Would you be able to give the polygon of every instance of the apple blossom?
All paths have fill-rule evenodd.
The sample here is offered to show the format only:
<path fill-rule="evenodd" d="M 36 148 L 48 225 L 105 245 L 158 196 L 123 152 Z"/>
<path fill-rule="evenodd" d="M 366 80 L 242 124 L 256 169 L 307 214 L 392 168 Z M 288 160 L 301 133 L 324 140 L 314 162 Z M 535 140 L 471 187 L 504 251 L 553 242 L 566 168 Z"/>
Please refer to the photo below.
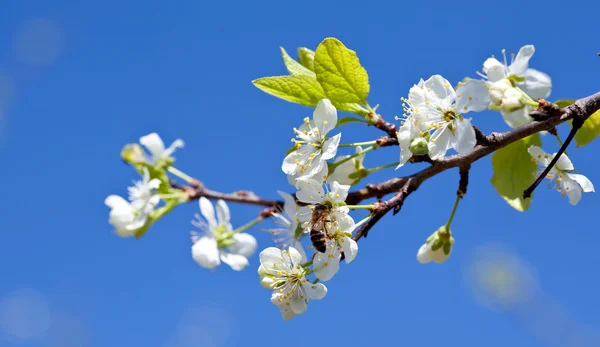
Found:
<path fill-rule="evenodd" d="M 574 167 L 571 161 L 566 154 L 563 153 L 548 174 L 546 178 L 555 183 L 555 189 L 563 196 L 567 196 L 571 205 L 576 205 L 581 198 L 582 192 L 594 192 L 594 187 L 591 181 L 584 175 L 571 173 L 574 171 Z M 534 160 L 540 165 L 544 167 L 548 166 L 556 155 L 556 153 L 550 155 L 545 152 L 539 146 L 530 146 L 528 151 Z"/>
<path fill-rule="evenodd" d="M 483 74 L 478 73 L 486 79 L 490 90 L 490 98 L 496 105 L 500 106 L 504 103 L 510 101 L 515 101 L 516 94 L 513 87 L 517 87 L 532 99 L 546 98 L 550 95 L 552 86 L 551 78 L 546 74 L 537 70 L 529 68 L 529 61 L 535 52 L 535 48 L 532 44 L 521 47 L 515 58 L 512 54 L 511 64 L 509 65 L 506 58 L 505 50 L 501 50 L 504 58 L 502 63 L 493 57 L 487 59 L 483 65 Z M 533 121 L 529 114 L 532 110 L 532 106 L 521 103 L 521 107 L 517 108 L 515 103 L 510 107 L 504 107 L 501 112 L 506 123 L 513 128 L 521 126 Z M 506 100 L 504 96 L 504 92 L 510 90 L 513 98 Z M 507 86 L 509 83 L 511 88 L 505 88 L 501 97 L 499 93 L 502 88 Z"/>
<path fill-rule="evenodd" d="M 136 231 L 145 225 L 147 220 L 151 213 L 160 201 L 160 197 L 154 192 L 160 185 L 160 180 L 156 179 L 151 179 L 148 170 L 144 168 L 142 180 L 134 182 L 134 187 L 128 187 L 129 202 L 120 196 L 114 195 L 110 195 L 105 199 L 105 203 L 111 210 L 109 216 L 109 223 L 115 227 L 115 231 L 119 236 L 124 237 L 134 236 Z"/>
<path fill-rule="evenodd" d="M 414 120 L 413 126 L 417 126 L 422 121 L 429 131 L 433 131 L 429 139 L 428 148 L 429 156 L 434 160 L 443 157 L 451 147 L 460 153 L 466 153 L 473 149 L 476 143 L 475 133 L 469 118 L 464 118 L 463 114 L 473 111 L 477 112 L 485 110 L 489 104 L 489 97 L 483 81 L 470 80 L 465 83 L 459 83 L 459 87 L 455 91 L 448 81 L 439 75 L 434 75 L 426 81 L 421 80 L 418 85 L 414 85 L 410 90 L 408 99 L 404 99 L 407 104 L 408 117 L 413 116 Z M 418 129 L 410 130 L 408 138 L 414 139 Z M 424 137 L 424 132 L 419 129 L 418 134 Z M 406 143 L 403 137 L 404 147 L 406 147 Z"/>
<path fill-rule="evenodd" d="M 340 133 L 330 138 L 325 137 L 336 126 L 337 120 L 337 110 L 328 99 L 321 99 L 318 103 L 313 114 L 313 119 L 305 118 L 304 123 L 299 129 L 294 128 L 294 132 L 299 140 L 293 139 L 292 141 L 296 143 L 296 149 L 287 155 L 283 162 L 282 167 L 283 172 L 296 177 L 305 176 L 312 177 L 321 172 L 326 164 L 326 160 L 331 159 L 336 155 L 341 135 Z"/>
<path fill-rule="evenodd" d="M 259 256 L 261 264 L 258 271 L 263 286 L 273 290 L 271 298 L 271 302 L 280 309 L 284 320 L 288 320 L 299 314 L 306 312 L 308 300 L 321 300 L 327 293 L 327 288 L 321 283 L 314 284 L 309 282 L 306 277 L 308 270 L 301 266 L 302 258 L 301 254 L 294 248 L 290 247 L 288 251 L 279 249 L 274 247 L 269 247 L 262 251 Z"/>
<path fill-rule="evenodd" d="M 155 165 L 159 164 L 161 161 L 165 161 L 168 163 L 173 161 L 173 158 L 171 156 L 176 149 L 184 147 L 184 143 L 182 139 L 177 139 L 166 149 L 164 143 L 160 137 L 157 133 L 150 133 L 150 134 L 143 136 L 139 139 L 140 143 L 147 148 L 151 155 L 146 155 L 139 161 L 144 161 L 150 164 Z"/>
<path fill-rule="evenodd" d="M 247 257 L 250 257 L 255 252 L 257 245 L 256 239 L 251 235 L 247 233 L 235 233 L 232 229 L 230 221 L 230 211 L 225 201 L 219 200 L 216 205 L 216 213 L 210 201 L 204 197 L 200 197 L 199 202 L 200 210 L 205 220 L 204 222 L 198 215 L 197 220 L 192 223 L 200 229 L 203 233 L 192 232 L 192 240 L 194 243 L 192 247 L 192 257 L 199 265 L 205 268 L 212 269 L 220 265 L 221 261 L 229 265 L 233 270 L 238 271 L 243 270 L 249 263 Z"/>

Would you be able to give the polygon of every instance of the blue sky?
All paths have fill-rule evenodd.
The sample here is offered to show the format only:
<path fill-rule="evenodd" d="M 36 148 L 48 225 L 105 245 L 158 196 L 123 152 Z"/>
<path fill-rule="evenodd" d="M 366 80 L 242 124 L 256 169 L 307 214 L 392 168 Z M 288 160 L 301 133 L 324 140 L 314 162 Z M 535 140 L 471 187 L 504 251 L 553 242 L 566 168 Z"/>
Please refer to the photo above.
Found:
<path fill-rule="evenodd" d="M 152 228 L 142 240 L 122 239 L 112 233 L 103 199 L 110 194 L 124 194 L 136 173 L 119 160 L 120 147 L 156 130 L 168 143 L 181 137 L 187 146 L 177 153 L 177 167 L 197 177 L 210 188 L 223 191 L 247 189 L 274 199 L 276 189 L 291 190 L 279 168 L 293 131 L 312 110 L 265 95 L 249 82 L 255 78 L 285 73 L 278 46 L 293 52 L 302 45 L 314 49 L 323 38 L 333 35 L 357 52 L 371 79 L 370 101 L 388 120 L 401 113 L 400 99 L 417 80 L 439 73 L 453 82 L 474 75 L 486 58 L 504 48 L 513 53 L 526 43 L 537 46 L 531 65 L 553 77 L 552 100 L 583 97 L 598 91 L 599 47 L 588 39 L 597 29 L 597 7 L 584 1 L 474 2 L 415 2 L 409 3 L 345 1 L 343 5 L 325 2 L 182 2 L 168 4 L 156 1 L 137 4 L 111 0 L 96 3 L 24 1 L 0 7 L 0 154 L 3 162 L 0 228 L 0 346 L 172 346 L 301 345 L 327 342 L 348 346 L 380 345 L 461 346 L 598 346 L 600 325 L 595 304 L 600 283 L 597 274 L 599 236 L 595 220 L 600 197 L 587 193 L 576 208 L 542 184 L 528 213 L 517 213 L 500 198 L 489 183 L 492 174 L 489 157 L 474 164 L 468 194 L 460 206 L 452 228 L 456 242 L 451 259 L 441 266 L 418 264 L 415 251 L 430 233 L 445 222 L 453 203 L 458 174 L 452 170 L 430 180 L 408 199 L 400 215 L 386 217 L 359 245 L 358 258 L 327 283 L 329 293 L 324 300 L 310 303 L 306 314 L 284 323 L 277 309 L 269 303 L 270 292 L 258 284 L 258 256 L 251 258 L 251 268 L 238 274 L 223 266 L 210 273 L 191 260 L 189 234 L 196 203 L 182 206 Z M 568 152 L 579 171 L 600 185 L 594 143 Z M 498 267 L 505 270 L 504 291 L 483 290 L 471 280 L 474 266 L 487 274 Z M 367 141 L 382 135 L 374 129 L 351 125 L 342 128 L 343 142 Z M 486 132 L 508 130 L 498 113 L 473 114 L 473 122 Z M 398 148 L 384 148 L 366 157 L 365 165 L 373 167 L 397 161 Z M 234 226 L 252 220 L 260 208 L 231 205 Z M 387 171 L 368 177 L 373 182 L 415 171 L 420 165 Z M 270 245 L 269 236 L 255 229 L 261 248 Z M 556 151 L 556 141 L 546 136 L 545 150 Z M 566 10 L 577 11 L 577 21 L 562 16 Z"/>

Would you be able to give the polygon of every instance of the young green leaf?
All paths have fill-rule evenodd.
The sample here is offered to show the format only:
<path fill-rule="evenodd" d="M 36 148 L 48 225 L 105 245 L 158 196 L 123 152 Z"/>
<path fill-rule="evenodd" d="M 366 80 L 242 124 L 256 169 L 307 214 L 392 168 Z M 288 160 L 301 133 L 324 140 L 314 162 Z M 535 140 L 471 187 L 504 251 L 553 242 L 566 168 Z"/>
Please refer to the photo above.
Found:
<path fill-rule="evenodd" d="M 524 211 L 528 209 L 532 199 L 523 199 L 523 191 L 529 187 L 536 178 L 532 174 L 536 171 L 537 165 L 532 159 L 527 149 L 532 145 L 541 146 L 541 140 L 539 134 L 535 134 L 523 139 L 522 139 L 496 151 L 491 158 L 494 173 L 491 182 L 499 194 L 514 208 L 519 211 Z"/>
<path fill-rule="evenodd" d="M 558 100 L 554 102 L 554 104 L 561 108 L 567 107 L 568 106 L 574 103 L 577 100 L 566 99 L 564 100 Z"/>
<path fill-rule="evenodd" d="M 367 72 L 360 64 L 359 60 L 355 52 L 347 48 L 338 40 L 334 38 L 326 38 L 318 47 L 315 53 L 314 64 L 314 70 L 316 73 L 317 79 L 323 88 L 327 96 L 332 102 L 336 102 L 341 104 L 352 103 L 363 105 L 367 105 L 367 99 L 370 89 Z"/>
<path fill-rule="evenodd" d="M 575 135 L 576 146 L 579 147 L 589 144 L 593 140 L 600 135 L 600 111 L 596 111 L 586 120 L 582 126 Z"/>
<path fill-rule="evenodd" d="M 283 47 L 280 47 L 283 59 L 287 69 L 291 75 L 304 75 L 308 76 L 315 77 L 315 73 L 302 65 L 288 55 L 288 54 Z"/>
<path fill-rule="evenodd" d="M 251 82 L 257 87 L 267 93 L 288 101 L 314 107 L 320 99 L 325 98 L 325 93 L 315 77 L 312 77 L 304 75 L 298 75 L 296 76 L 282 76 L 266 77 L 257 79 Z"/>
<path fill-rule="evenodd" d="M 298 56 L 300 64 L 312 71 L 314 71 L 314 60 L 315 52 L 307 48 L 303 47 L 299 48 L 298 49 Z"/>

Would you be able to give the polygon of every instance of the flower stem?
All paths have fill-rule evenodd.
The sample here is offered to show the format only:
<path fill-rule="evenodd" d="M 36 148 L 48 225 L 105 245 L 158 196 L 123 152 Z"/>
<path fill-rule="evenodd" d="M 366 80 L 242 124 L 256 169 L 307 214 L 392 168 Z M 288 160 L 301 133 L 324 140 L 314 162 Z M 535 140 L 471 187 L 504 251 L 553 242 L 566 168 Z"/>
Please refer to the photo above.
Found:
<path fill-rule="evenodd" d="M 317 284 L 319 281 L 319 279 L 317 278 L 311 283 L 313 284 Z"/>
<path fill-rule="evenodd" d="M 257 217 L 257 218 L 242 226 L 237 229 L 233 230 L 232 233 L 235 234 L 240 233 L 248 229 L 265 219 L 263 218 L 265 217 Z"/>
<path fill-rule="evenodd" d="M 387 165 L 382 166 L 369 169 L 366 170 L 369 174 L 375 172 L 388 168 L 395 167 L 399 164 L 399 162 L 395 162 Z"/>
<path fill-rule="evenodd" d="M 535 101 L 526 93 L 521 89 L 518 87 L 514 87 L 519 91 L 520 91 L 523 96 L 523 99 L 520 101 L 523 102 L 530 106 L 535 107 L 539 106 L 539 102 Z"/>
<path fill-rule="evenodd" d="M 195 184 L 193 183 L 197 181 L 195 179 L 181 171 L 173 166 L 169 166 L 167 169 L 167 171 L 176 176 L 182 179 L 188 183 L 189 184 Z"/>
<path fill-rule="evenodd" d="M 370 220 L 373 216 L 373 214 L 369 214 L 363 219 L 357 223 L 355 225 L 355 230 L 363 224 Z"/>
<path fill-rule="evenodd" d="M 366 209 L 371 210 L 373 207 L 373 205 L 345 205 L 350 209 Z"/>
<path fill-rule="evenodd" d="M 301 267 L 306 268 L 311 265 L 313 264 L 313 260 L 311 260 L 306 262 L 302 264 L 301 263 Z"/>
<path fill-rule="evenodd" d="M 376 144 L 376 140 L 372 141 L 360 142 L 348 144 L 339 144 L 338 147 L 352 147 L 363 146 L 372 145 Z"/>
<path fill-rule="evenodd" d="M 446 229 L 449 230 L 450 230 L 450 226 L 452 222 L 456 212 L 459 202 L 461 199 L 459 195 L 457 195 L 455 203 L 450 216 L 447 223 L 446 224 Z"/>
<path fill-rule="evenodd" d="M 375 145 L 371 146 L 345 158 L 337 162 L 331 164 L 330 167 L 331 165 L 330 171 L 332 171 L 338 166 L 356 157 L 368 152 L 377 148 L 378 147 L 375 143 Z"/>

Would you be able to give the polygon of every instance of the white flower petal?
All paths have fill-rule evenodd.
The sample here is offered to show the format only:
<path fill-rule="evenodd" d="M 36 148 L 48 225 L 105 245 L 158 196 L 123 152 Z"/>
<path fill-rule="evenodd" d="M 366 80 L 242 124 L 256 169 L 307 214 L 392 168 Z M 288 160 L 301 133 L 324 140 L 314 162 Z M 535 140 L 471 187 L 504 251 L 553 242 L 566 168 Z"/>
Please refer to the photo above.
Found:
<path fill-rule="evenodd" d="M 452 249 L 451 247 L 450 249 L 450 253 L 447 254 L 447 256 L 444 252 L 443 247 L 442 247 L 437 250 L 432 252 L 432 260 L 436 263 L 440 264 L 446 261 L 449 257 L 451 253 Z"/>
<path fill-rule="evenodd" d="M 533 145 L 532 145 L 528 148 L 528 152 L 537 163 L 542 166 L 548 166 L 551 160 L 550 155 L 549 155 L 541 148 L 537 146 Z"/>
<path fill-rule="evenodd" d="M 313 269 L 316 276 L 318 278 L 322 281 L 328 281 L 338 272 L 339 268 L 339 263 L 341 255 L 335 246 L 333 249 L 328 246 L 327 249 L 327 253 L 316 252 L 313 261 Z M 333 258 L 329 258 L 327 254 L 332 254 L 335 256 Z"/>
<path fill-rule="evenodd" d="M 347 213 L 349 211 L 341 211 L 337 210 L 339 211 L 335 211 L 331 214 L 333 219 L 334 217 L 336 221 L 337 221 L 339 230 L 343 232 L 351 232 L 354 230 L 355 226 L 355 222 L 351 216 Z"/>
<path fill-rule="evenodd" d="M 110 195 L 105 199 L 105 203 L 109 208 L 114 209 L 124 209 L 129 207 L 129 202 L 122 197 L 117 195 Z"/>
<path fill-rule="evenodd" d="M 565 153 L 563 153 L 558 159 L 556 163 L 556 168 L 563 171 L 569 171 L 574 170 L 574 167 L 571 161 Z M 554 158 L 555 157 L 557 153 L 553 153 L 552 158 Z"/>
<path fill-rule="evenodd" d="M 253 255 L 256 250 L 257 246 L 257 242 L 254 236 L 250 235 L 252 234 L 245 233 L 234 234 L 232 238 L 236 241 L 236 242 L 228 248 L 231 253 L 241 255 L 245 257 L 249 257 Z"/>
<path fill-rule="evenodd" d="M 157 133 L 152 133 L 147 135 L 140 138 L 140 143 L 147 148 L 155 159 L 160 158 L 165 151 L 164 143 L 160 137 Z"/>
<path fill-rule="evenodd" d="M 454 135 L 454 139 L 453 148 L 459 153 L 467 153 L 473 150 L 476 144 L 476 137 L 475 132 L 471 123 L 470 119 L 465 118 L 462 120 L 458 120 L 454 123 L 456 127 Z"/>
<path fill-rule="evenodd" d="M 594 187 L 592 183 L 586 176 L 579 174 L 575 174 L 567 173 L 566 175 L 570 178 L 575 181 L 580 185 L 583 190 L 583 192 L 595 192 Z"/>
<path fill-rule="evenodd" d="M 306 298 L 301 298 L 301 291 L 297 291 L 292 294 L 291 293 L 290 303 L 290 307 L 292 311 L 296 314 L 301 314 L 305 312 L 307 308 L 307 302 Z"/>
<path fill-rule="evenodd" d="M 424 88 L 430 88 L 434 96 L 439 99 L 444 100 L 447 106 L 456 99 L 456 94 L 453 88 L 449 82 L 444 78 L 440 75 L 432 75 L 424 84 Z"/>
<path fill-rule="evenodd" d="M 293 266 L 295 266 L 299 265 L 303 262 L 303 258 L 301 253 L 295 248 L 293 247 L 289 247 L 288 250 L 290 256 L 292 261 Z"/>
<path fill-rule="evenodd" d="M 567 176 L 562 176 L 560 180 L 562 190 L 566 193 L 568 198 L 571 205 L 577 205 L 581 198 L 582 193 L 582 189 L 577 182 L 573 180 Z"/>
<path fill-rule="evenodd" d="M 298 168 L 298 165 L 296 164 L 297 156 L 296 151 L 289 153 L 284 159 L 283 163 L 282 164 L 282 170 L 285 174 L 290 175 L 291 175 L 295 174 Z"/>
<path fill-rule="evenodd" d="M 305 203 L 312 204 L 318 203 L 323 201 L 323 197 L 322 195 L 323 191 L 322 186 L 320 183 L 313 179 L 299 178 L 296 184 L 297 191 L 296 196 L 298 200 Z"/>
<path fill-rule="evenodd" d="M 457 88 L 457 96 L 458 94 L 457 107 L 460 113 L 466 113 L 471 111 L 476 112 L 480 112 L 485 110 L 490 106 L 489 90 L 484 81 L 480 80 L 471 79 Z"/>
<path fill-rule="evenodd" d="M 534 45 L 528 45 L 521 47 L 521 48 L 513 62 L 509 67 L 509 73 L 512 75 L 522 76 L 525 72 L 527 70 L 529 61 L 535 51 Z"/>
<path fill-rule="evenodd" d="M 431 159 L 436 160 L 442 158 L 446 153 L 451 146 L 453 139 L 453 135 L 451 129 L 450 131 L 445 125 L 444 127 L 435 131 L 431 137 L 429 143 L 428 142 L 429 155 Z"/>
<path fill-rule="evenodd" d="M 323 160 L 327 160 L 332 158 L 336 156 L 338 146 L 341 138 L 341 133 L 332 137 L 324 142 L 323 145 L 322 149 L 323 153 L 322 153 L 321 157 Z"/>
<path fill-rule="evenodd" d="M 282 252 L 279 248 L 273 247 L 268 247 L 262 251 L 259 255 L 260 261 L 262 266 L 269 271 L 273 266 L 276 268 L 284 268 L 283 266 L 285 263 L 281 260 L 282 256 Z"/>
<path fill-rule="evenodd" d="M 192 256 L 195 261 L 201 266 L 205 268 L 212 269 L 219 265 L 220 265 L 219 252 L 216 240 L 212 237 L 206 236 L 202 236 L 192 247 Z"/>
<path fill-rule="evenodd" d="M 356 171 L 355 166 L 355 159 L 351 159 L 336 167 L 332 173 L 327 177 L 327 182 L 330 184 L 335 181 L 341 184 L 349 185 L 355 180 L 348 177 Z M 348 157 L 349 156 L 338 156 L 334 162 L 338 162 Z"/>
<path fill-rule="evenodd" d="M 278 194 L 284 199 L 284 205 L 283 209 L 285 214 L 290 218 L 294 218 L 296 213 L 297 205 L 295 198 L 291 195 L 285 192 L 277 190 Z"/>
<path fill-rule="evenodd" d="M 304 288 L 310 300 L 319 300 L 323 299 L 326 295 L 327 293 L 327 289 L 325 285 L 321 283 L 314 284 L 308 283 L 303 285 Z"/>
<path fill-rule="evenodd" d="M 230 211 L 225 201 L 221 199 L 217 201 L 217 205 L 216 212 L 218 225 L 222 225 L 223 224 L 227 225 L 230 224 Z"/>
<path fill-rule="evenodd" d="M 299 260 L 298 264 L 301 264 L 307 261 L 307 256 L 305 251 L 303 247 L 301 242 L 295 239 L 293 239 L 290 243 L 290 248 L 294 248 L 300 255 L 300 262 Z"/>
<path fill-rule="evenodd" d="M 534 100 L 541 98 L 546 98 L 550 95 L 552 86 L 551 80 L 550 76 L 545 73 L 530 68 L 526 70 L 522 76 L 526 79 L 524 83 L 520 84 L 519 87 Z"/>
<path fill-rule="evenodd" d="M 421 264 L 425 264 L 430 262 L 433 261 L 433 257 L 431 248 L 431 244 L 425 243 L 419 249 L 417 255 L 417 259 Z"/>
<path fill-rule="evenodd" d="M 335 181 L 331 184 L 331 193 L 335 200 L 338 201 L 343 202 L 346 200 L 350 186 L 351 185 L 342 185 Z"/>
<path fill-rule="evenodd" d="M 168 157 L 178 148 L 182 148 L 184 147 L 184 143 L 183 140 L 179 139 L 177 139 L 164 151 L 163 156 L 164 157 Z"/>
<path fill-rule="evenodd" d="M 318 103 L 313 114 L 313 119 L 315 124 L 319 131 L 322 136 L 326 136 L 337 124 L 337 112 L 336 108 L 332 105 L 329 99 L 321 99 Z"/>
<path fill-rule="evenodd" d="M 530 106 L 525 106 L 525 107 L 511 112 L 507 112 L 501 111 L 501 113 L 505 121 L 510 127 L 515 128 L 531 123 L 533 120 L 529 115 L 532 109 Z"/>
<path fill-rule="evenodd" d="M 245 267 L 249 265 L 247 258 L 241 255 L 235 254 L 230 254 L 226 252 L 222 251 L 220 253 L 221 262 L 222 261 L 227 264 L 235 271 L 240 271 L 244 269 Z"/>
<path fill-rule="evenodd" d="M 202 196 L 199 200 L 199 205 L 201 213 L 204 217 L 205 219 L 208 223 L 210 227 L 217 227 L 217 222 L 215 218 L 215 213 L 214 208 L 212 204 L 207 198 L 203 197 Z"/>
<path fill-rule="evenodd" d="M 344 252 L 345 258 L 345 260 L 347 264 L 353 261 L 355 258 L 357 254 L 358 250 L 358 246 L 356 242 L 351 238 L 346 236 L 341 240 L 340 244 Z"/>
<path fill-rule="evenodd" d="M 489 82 L 492 83 L 499 81 L 505 77 L 505 66 L 495 58 L 488 58 L 483 65 L 483 70 L 486 74 Z"/>

